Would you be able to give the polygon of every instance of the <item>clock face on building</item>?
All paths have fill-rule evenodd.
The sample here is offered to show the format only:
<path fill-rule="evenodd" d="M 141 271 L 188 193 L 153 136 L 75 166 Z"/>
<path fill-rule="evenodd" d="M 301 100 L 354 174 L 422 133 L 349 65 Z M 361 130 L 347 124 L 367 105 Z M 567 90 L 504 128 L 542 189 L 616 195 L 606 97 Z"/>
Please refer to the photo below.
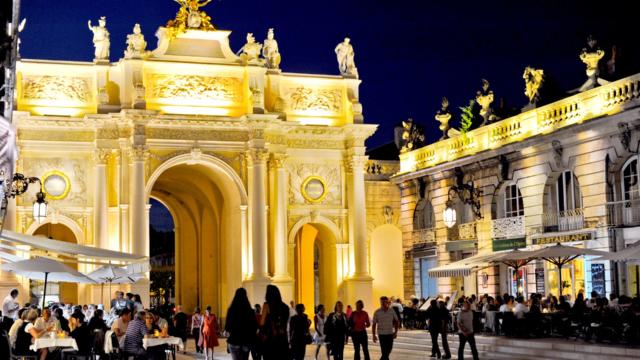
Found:
<path fill-rule="evenodd" d="M 70 189 L 70 182 L 68 177 L 64 173 L 57 171 L 51 171 L 43 176 L 43 189 L 48 199 L 57 200 L 65 198 L 68 194 Z"/>
<path fill-rule="evenodd" d="M 311 176 L 304 180 L 302 187 L 302 194 L 304 198 L 308 201 L 312 203 L 319 203 L 324 199 L 327 194 L 327 190 L 325 182 L 323 179 L 317 176 Z"/>

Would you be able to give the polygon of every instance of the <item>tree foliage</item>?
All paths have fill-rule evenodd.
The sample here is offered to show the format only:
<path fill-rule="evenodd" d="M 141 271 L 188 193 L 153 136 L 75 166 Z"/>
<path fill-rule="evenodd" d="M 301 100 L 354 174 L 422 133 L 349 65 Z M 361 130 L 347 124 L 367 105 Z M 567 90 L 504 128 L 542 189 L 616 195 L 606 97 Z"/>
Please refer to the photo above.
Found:
<path fill-rule="evenodd" d="M 468 106 L 458 108 L 461 110 L 460 131 L 463 135 L 470 130 L 473 124 L 474 115 L 473 110 L 475 104 L 475 100 L 471 99 L 469 102 Z"/>

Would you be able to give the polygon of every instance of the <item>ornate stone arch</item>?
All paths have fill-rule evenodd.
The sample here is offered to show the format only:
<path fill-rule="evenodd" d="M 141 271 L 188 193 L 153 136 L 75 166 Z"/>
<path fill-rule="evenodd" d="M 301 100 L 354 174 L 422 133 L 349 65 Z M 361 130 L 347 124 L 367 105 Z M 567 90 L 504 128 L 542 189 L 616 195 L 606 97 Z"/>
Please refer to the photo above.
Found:
<path fill-rule="evenodd" d="M 48 216 L 44 221 L 40 223 L 33 221 L 27 229 L 25 233 L 31 235 L 39 228 L 44 225 L 49 224 L 61 224 L 65 226 L 71 230 L 78 244 L 83 244 L 85 241 L 85 236 L 84 232 L 77 222 L 70 218 L 64 215 L 57 214 L 53 214 Z"/>
<path fill-rule="evenodd" d="M 237 189 L 240 196 L 240 201 L 241 205 L 247 205 L 248 196 L 242 180 L 231 166 L 221 159 L 211 155 L 198 153 L 196 157 L 193 152 L 184 154 L 177 155 L 168 159 L 159 165 L 149 177 L 146 182 L 145 189 L 145 197 L 147 200 L 151 196 L 151 192 L 156 181 L 163 172 L 175 166 L 184 164 L 191 165 L 199 164 L 210 168 L 226 176 L 234 185 Z"/>
<path fill-rule="evenodd" d="M 305 216 L 300 219 L 290 228 L 288 238 L 288 244 L 295 244 L 295 237 L 299 230 L 306 224 L 318 224 L 326 226 L 331 232 L 334 237 L 337 244 L 343 243 L 341 232 L 340 228 L 331 220 L 321 215 L 317 215 L 312 218 L 311 216 Z"/>

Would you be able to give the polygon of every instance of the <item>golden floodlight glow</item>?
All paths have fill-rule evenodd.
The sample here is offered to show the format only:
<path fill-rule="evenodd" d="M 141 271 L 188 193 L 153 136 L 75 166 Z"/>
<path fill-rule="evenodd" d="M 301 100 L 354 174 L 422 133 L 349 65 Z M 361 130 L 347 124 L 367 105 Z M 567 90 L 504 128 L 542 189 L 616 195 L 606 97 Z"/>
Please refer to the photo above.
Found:
<path fill-rule="evenodd" d="M 76 108 L 61 107 L 51 106 L 35 106 L 30 109 L 33 114 L 38 115 L 62 116 L 69 117 L 77 117 L 82 114 L 84 109 Z"/>
<path fill-rule="evenodd" d="M 222 116 L 226 116 L 231 114 L 231 110 L 227 108 L 200 107 L 192 106 L 181 106 L 165 105 L 159 107 L 162 112 L 168 114 L 196 115 Z"/>
<path fill-rule="evenodd" d="M 505 145 L 521 141 L 533 136 L 551 133 L 571 125 L 577 124 L 606 115 L 610 115 L 620 112 L 624 103 L 635 100 L 640 94 L 634 91 L 640 84 L 640 73 L 572 96 L 561 100 L 476 129 L 455 137 L 440 141 L 412 151 L 400 154 L 400 174 L 406 173 L 432 167 L 446 162 L 472 155 L 485 150 L 499 148 Z"/>
<path fill-rule="evenodd" d="M 298 118 L 297 121 L 302 125 L 313 125 L 326 126 L 330 126 L 333 124 L 333 120 L 328 118 L 314 117 L 306 117 L 304 118 Z"/>

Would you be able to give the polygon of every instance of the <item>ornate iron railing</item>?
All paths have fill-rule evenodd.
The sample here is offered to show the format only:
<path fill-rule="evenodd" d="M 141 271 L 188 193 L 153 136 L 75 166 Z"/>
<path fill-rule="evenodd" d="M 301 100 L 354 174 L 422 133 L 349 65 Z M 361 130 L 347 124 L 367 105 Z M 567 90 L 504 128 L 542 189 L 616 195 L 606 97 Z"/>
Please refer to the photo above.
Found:
<path fill-rule="evenodd" d="M 545 212 L 543 215 L 543 226 L 545 232 L 566 231 L 583 229 L 585 226 L 583 208 L 578 208 L 559 212 Z"/>
<path fill-rule="evenodd" d="M 508 217 L 497 219 L 492 220 L 492 224 L 491 231 L 492 238 L 512 238 L 521 237 L 525 236 L 525 216 L 516 216 L 514 217 Z"/>

